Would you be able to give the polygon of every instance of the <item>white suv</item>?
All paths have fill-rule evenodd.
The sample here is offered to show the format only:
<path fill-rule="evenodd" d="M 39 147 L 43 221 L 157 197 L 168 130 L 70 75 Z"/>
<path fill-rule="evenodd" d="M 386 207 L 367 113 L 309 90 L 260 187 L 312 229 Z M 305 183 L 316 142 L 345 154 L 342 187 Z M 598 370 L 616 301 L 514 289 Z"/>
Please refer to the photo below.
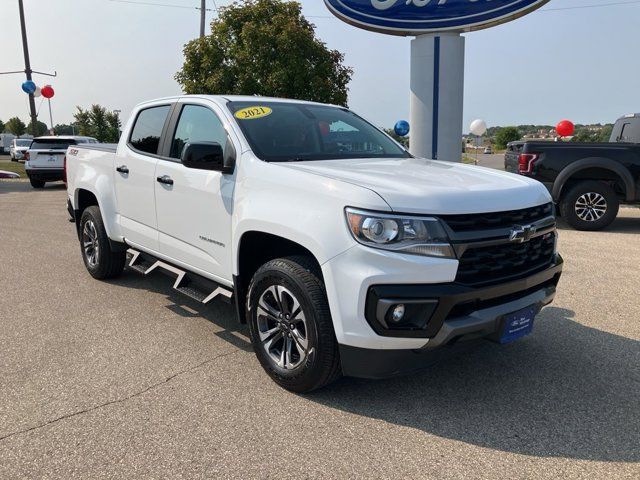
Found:
<path fill-rule="evenodd" d="M 12 161 L 19 161 L 25 159 L 25 155 L 29 148 L 32 142 L 32 139 L 15 139 L 11 141 L 10 152 L 10 157 Z"/>
<path fill-rule="evenodd" d="M 72 145 L 97 143 L 96 139 L 92 137 L 78 136 L 43 136 L 34 139 L 25 155 L 25 171 L 30 180 L 31 185 L 35 188 L 43 188 L 46 182 L 64 181 L 64 164 L 67 148 Z"/>

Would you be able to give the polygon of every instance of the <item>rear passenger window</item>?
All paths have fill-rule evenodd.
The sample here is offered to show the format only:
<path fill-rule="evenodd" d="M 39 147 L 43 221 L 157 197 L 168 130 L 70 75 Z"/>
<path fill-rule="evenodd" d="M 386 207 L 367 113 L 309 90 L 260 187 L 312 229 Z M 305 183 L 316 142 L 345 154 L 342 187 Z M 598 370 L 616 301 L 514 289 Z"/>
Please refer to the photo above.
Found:
<path fill-rule="evenodd" d="M 170 109 L 169 105 L 154 107 L 143 110 L 139 113 L 134 125 L 130 138 L 130 145 L 137 150 L 152 154 L 157 154 L 161 135 L 168 114 Z"/>

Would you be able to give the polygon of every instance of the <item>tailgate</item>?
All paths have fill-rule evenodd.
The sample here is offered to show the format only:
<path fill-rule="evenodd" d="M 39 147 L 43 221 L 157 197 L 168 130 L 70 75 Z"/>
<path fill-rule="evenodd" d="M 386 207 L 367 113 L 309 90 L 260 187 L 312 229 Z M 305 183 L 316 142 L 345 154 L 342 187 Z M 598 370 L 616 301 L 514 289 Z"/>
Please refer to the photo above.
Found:
<path fill-rule="evenodd" d="M 29 169 L 64 169 L 64 159 L 68 147 L 77 143 L 72 139 L 49 137 L 43 137 L 34 139 L 29 150 Z"/>
<path fill-rule="evenodd" d="M 46 169 L 44 168 L 62 169 L 64 165 L 64 158 L 66 151 L 54 150 L 31 150 L 30 153 L 29 163 L 31 168 Z"/>

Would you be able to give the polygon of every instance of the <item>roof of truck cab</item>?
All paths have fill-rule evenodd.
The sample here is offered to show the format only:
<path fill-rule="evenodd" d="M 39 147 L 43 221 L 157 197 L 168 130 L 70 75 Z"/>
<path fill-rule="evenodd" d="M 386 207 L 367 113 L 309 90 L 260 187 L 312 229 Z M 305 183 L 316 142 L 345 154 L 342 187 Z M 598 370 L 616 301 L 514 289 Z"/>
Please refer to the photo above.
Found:
<path fill-rule="evenodd" d="M 164 101 L 178 101 L 178 100 L 191 98 L 198 99 L 207 99 L 216 101 L 221 103 L 232 102 L 256 102 L 258 101 L 269 102 L 293 103 L 315 105 L 327 105 L 339 107 L 338 105 L 325 104 L 321 103 L 295 99 L 245 95 L 197 95 L 185 95 L 159 98 L 143 102 L 137 105 L 139 106 Z"/>

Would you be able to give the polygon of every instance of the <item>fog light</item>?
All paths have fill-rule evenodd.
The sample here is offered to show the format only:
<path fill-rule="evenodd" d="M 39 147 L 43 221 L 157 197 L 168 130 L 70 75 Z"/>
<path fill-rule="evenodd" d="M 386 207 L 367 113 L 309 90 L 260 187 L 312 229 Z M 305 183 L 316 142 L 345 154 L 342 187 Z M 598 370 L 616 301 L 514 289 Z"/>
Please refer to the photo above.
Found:
<path fill-rule="evenodd" d="M 405 305 L 403 304 L 399 304 L 394 307 L 392 312 L 391 319 L 394 323 L 398 323 L 402 321 L 404 317 L 405 313 Z"/>

